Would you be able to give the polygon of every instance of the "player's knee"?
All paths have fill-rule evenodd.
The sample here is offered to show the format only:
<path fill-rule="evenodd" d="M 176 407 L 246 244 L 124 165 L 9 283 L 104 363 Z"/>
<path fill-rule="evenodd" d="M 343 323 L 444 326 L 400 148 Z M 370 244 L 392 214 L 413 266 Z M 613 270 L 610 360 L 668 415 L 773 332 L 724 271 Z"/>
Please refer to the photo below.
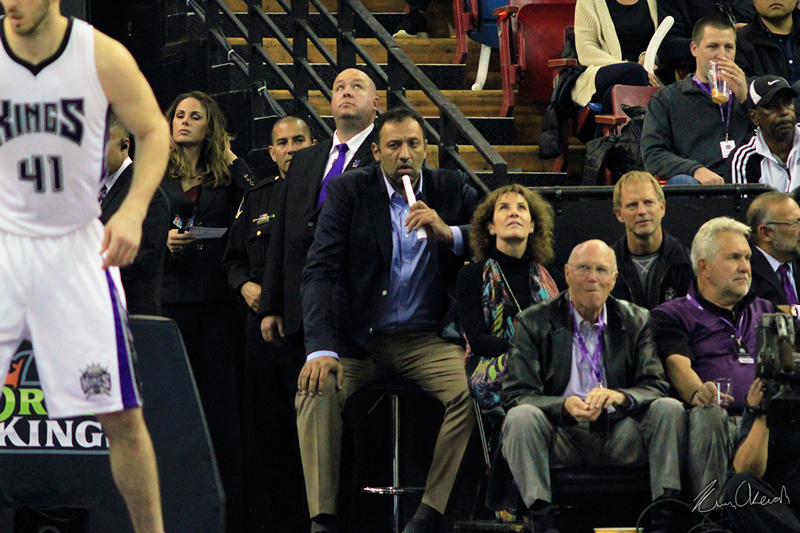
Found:
<path fill-rule="evenodd" d="M 134 445 L 149 438 L 140 407 L 116 412 L 96 415 L 102 427 L 105 434 L 111 443 L 125 443 L 129 445 Z"/>

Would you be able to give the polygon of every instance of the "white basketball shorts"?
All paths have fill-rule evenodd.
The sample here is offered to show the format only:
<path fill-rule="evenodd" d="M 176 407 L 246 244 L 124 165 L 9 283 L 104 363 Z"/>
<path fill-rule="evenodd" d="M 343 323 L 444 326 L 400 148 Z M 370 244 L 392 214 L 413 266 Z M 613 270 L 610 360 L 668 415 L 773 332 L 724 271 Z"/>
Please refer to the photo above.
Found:
<path fill-rule="evenodd" d="M 0 383 L 4 383 L 11 361 L 21 341 L 27 339 L 32 342 L 36 364 L 49 415 L 54 418 L 113 412 L 140 406 L 141 402 L 133 368 L 134 350 L 129 330 L 121 281 L 118 268 L 102 269 L 102 259 L 99 254 L 103 232 L 103 225 L 98 219 L 88 226 L 63 236 L 32 238 L 0 232 Z"/>

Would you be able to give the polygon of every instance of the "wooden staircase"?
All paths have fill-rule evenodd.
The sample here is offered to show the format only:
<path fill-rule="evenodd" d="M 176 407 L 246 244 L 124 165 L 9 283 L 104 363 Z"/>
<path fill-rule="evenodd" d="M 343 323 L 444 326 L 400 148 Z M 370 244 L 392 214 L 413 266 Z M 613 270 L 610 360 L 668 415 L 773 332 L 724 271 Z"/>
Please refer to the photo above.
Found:
<path fill-rule="evenodd" d="M 549 173 L 554 161 L 538 159 L 538 143 L 545 106 L 519 99 L 512 118 L 498 118 L 502 99 L 498 53 L 494 50 L 484 91 L 468 91 L 476 76 L 480 44 L 469 40 L 469 52 L 465 65 L 451 65 L 456 45 L 455 38 L 449 37 L 453 18 L 451 5 L 433 2 L 427 14 L 430 38 L 424 39 L 410 38 L 398 39 L 398 43 L 410 58 L 418 65 L 477 128 L 507 162 L 510 180 L 532 185 L 554 185 L 552 177 L 544 180 L 528 173 Z M 399 0 L 361 0 L 390 33 L 394 32 L 402 13 L 398 13 Z M 583 145 L 574 139 L 566 184 L 580 184 L 585 150 Z M 438 110 L 420 90 L 407 89 L 406 96 L 415 108 L 429 120 L 438 120 Z M 276 63 L 289 65 L 293 59 L 276 39 L 264 39 L 264 48 Z M 459 144 L 459 152 L 472 169 L 479 171 L 489 170 L 485 162 L 472 146 Z M 375 39 L 360 38 L 359 42 L 377 63 L 386 64 L 386 52 Z M 274 13 L 273 20 L 280 26 L 288 23 L 288 17 L 275 0 L 263 0 L 264 11 Z M 319 93 L 311 94 L 310 100 L 314 108 L 332 124 L 329 102 Z M 331 68 L 313 45 L 309 41 L 309 60 L 319 72 Z M 277 88 L 275 83 L 268 83 L 269 92 L 276 100 L 289 102 L 291 98 L 288 90 Z M 248 7 L 243 0 L 225 0 L 234 13 L 244 13 Z M 319 32 L 326 47 L 335 57 L 336 43 L 334 36 Z M 430 144 L 428 164 L 435 167 L 438 161 L 438 147 Z M 323 4 L 333 13 L 336 9 L 336 0 L 323 0 Z M 246 45 L 243 39 L 228 39 L 234 49 Z M 385 92 L 378 85 L 382 108 L 386 106 Z M 312 4 L 309 11 L 316 13 Z"/>

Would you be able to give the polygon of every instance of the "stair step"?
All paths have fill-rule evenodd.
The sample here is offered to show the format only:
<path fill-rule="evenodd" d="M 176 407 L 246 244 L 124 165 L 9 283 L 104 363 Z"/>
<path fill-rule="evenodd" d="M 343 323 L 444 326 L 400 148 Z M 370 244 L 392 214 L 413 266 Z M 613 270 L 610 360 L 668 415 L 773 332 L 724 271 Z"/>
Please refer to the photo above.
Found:
<path fill-rule="evenodd" d="M 362 2 L 372 13 L 380 13 L 397 11 L 398 5 L 403 6 L 395 0 L 366 0 Z M 247 0 L 225 0 L 225 4 L 234 12 L 246 12 L 248 8 Z M 262 0 L 262 8 L 266 13 L 275 12 L 281 12 L 284 10 L 276 0 Z M 337 8 L 337 0 L 321 0 L 321 2 L 329 11 L 334 12 Z M 309 1 L 309 11 L 316 11 L 316 7 Z M 288 0 L 286 3 L 292 3 Z"/>
<path fill-rule="evenodd" d="M 448 2 L 433 2 L 426 12 L 431 37 L 447 37 L 450 33 L 449 27 L 453 26 L 453 17 L 452 4 Z M 396 13 L 398 9 L 402 9 L 404 5 L 396 0 L 364 0 L 362 4 L 374 15 L 380 13 Z M 286 13 L 276 0 L 262 0 L 262 7 L 266 13 Z M 226 0 L 225 2 L 234 13 L 247 12 L 247 2 L 243 0 Z M 335 13 L 338 8 L 336 0 L 322 0 L 323 5 L 330 13 Z M 309 14 L 318 12 L 313 4 L 309 2 Z"/>
<path fill-rule="evenodd" d="M 543 160 L 538 158 L 538 146 L 527 145 L 519 146 L 497 145 L 495 149 L 508 164 L 509 172 L 551 172 L 553 165 L 553 160 Z M 570 163 L 567 171 L 568 179 L 568 184 L 580 184 L 582 178 L 583 166 L 585 155 L 585 146 L 572 146 L 570 152 Z M 465 145 L 459 145 L 459 154 L 471 169 L 478 171 L 491 171 L 486 162 L 473 146 Z M 438 146 L 428 145 L 428 164 L 433 167 L 438 166 Z"/>
<path fill-rule="evenodd" d="M 417 64 L 421 71 L 441 90 L 453 90 L 462 89 L 466 82 L 464 65 L 440 64 Z M 314 63 L 310 65 L 314 70 L 325 82 L 327 86 L 331 87 L 339 70 L 326 63 Z M 270 72 L 266 78 L 267 87 L 280 90 L 285 88 L 280 78 Z M 282 63 L 278 65 L 290 79 L 294 80 L 294 66 L 289 63 Z M 415 89 L 420 87 L 413 78 L 406 77 L 405 86 L 409 89 Z M 385 85 L 380 81 L 376 81 L 377 89 L 385 89 Z M 380 65 L 382 69 L 386 67 L 385 63 Z"/>
<path fill-rule="evenodd" d="M 502 98 L 501 91 L 493 90 L 478 91 L 462 90 L 443 90 L 443 95 L 456 105 L 466 117 L 498 117 Z M 406 98 L 414 108 L 424 116 L 429 117 L 439 117 L 439 111 L 422 90 L 407 90 Z M 330 114 L 330 102 L 324 97 L 320 91 L 309 91 L 309 103 L 321 114 Z M 521 104 L 515 110 L 519 116 L 525 116 L 538 111 L 537 106 Z M 271 90 L 270 95 L 279 100 L 292 99 L 291 94 L 285 90 Z M 386 95 L 385 91 L 378 90 L 381 108 L 386 108 Z"/>
<path fill-rule="evenodd" d="M 514 144 L 513 118 L 498 118 L 472 117 L 467 119 L 489 143 L 493 145 L 510 145 Z M 331 130 L 335 129 L 335 124 L 332 116 L 321 116 Z M 439 123 L 439 118 L 430 117 L 425 119 L 434 129 L 438 129 Z M 468 141 L 464 138 L 460 136 L 457 140 L 458 144 L 463 144 Z M 287 113 L 291 108 L 291 103 L 289 102 L 287 108 Z"/>
<path fill-rule="evenodd" d="M 416 63 L 432 63 L 451 64 L 456 46 L 455 39 L 443 38 L 404 38 L 396 40 L 408 57 Z M 276 63 L 287 63 L 293 60 L 291 53 L 285 50 L 276 38 L 264 38 L 263 45 L 265 50 Z M 386 49 L 374 38 L 358 38 L 357 41 L 374 60 L 380 63 L 386 63 L 387 59 Z M 309 54 L 309 61 L 313 63 L 320 63 L 325 61 L 324 57 L 309 40 L 308 46 Z M 335 57 L 337 48 L 335 38 L 325 38 L 321 40 L 324 45 Z M 479 43 L 469 42 L 473 44 L 469 46 L 470 54 L 475 56 L 475 66 L 477 64 L 480 47 Z M 243 39 L 232 38 L 228 40 L 232 46 L 246 44 Z M 290 44 L 293 39 L 289 39 Z"/>
<path fill-rule="evenodd" d="M 462 533 L 530 533 L 530 528 L 521 521 L 517 522 L 478 521 L 469 521 L 455 522 L 454 527 L 454 532 Z"/>
<path fill-rule="evenodd" d="M 318 13 L 310 13 L 308 21 L 309 26 L 316 35 L 321 38 L 336 38 L 336 31 L 334 27 L 328 24 L 327 19 Z M 391 13 L 372 13 L 377 21 L 391 34 L 395 33 L 404 15 L 401 11 Z M 270 13 L 270 17 L 284 35 L 292 35 L 290 14 L 283 12 Z M 369 29 L 361 20 L 357 18 L 354 24 L 354 33 L 357 35 L 370 35 Z M 236 12 L 237 17 L 246 26 L 246 20 L 247 16 L 245 12 L 240 13 Z M 235 33 L 229 33 L 226 28 L 226 35 L 235 35 Z"/>
<path fill-rule="evenodd" d="M 498 117 L 502 101 L 502 93 L 498 90 L 473 91 L 469 90 L 446 90 L 442 92 L 448 100 L 454 103 L 463 114 L 468 117 Z M 542 114 L 547 106 L 518 99 L 514 112 L 514 143 L 519 144 L 538 144 L 541 127 Z M 439 117 L 439 111 L 421 90 L 407 90 L 406 97 L 416 110 L 426 117 Z M 309 96 L 309 101 L 320 115 L 330 115 L 330 104 L 319 91 L 312 91 Z M 289 91 L 269 91 L 275 99 L 282 100 L 291 99 Z M 385 91 L 378 91 L 382 109 L 386 107 L 386 98 Z"/>

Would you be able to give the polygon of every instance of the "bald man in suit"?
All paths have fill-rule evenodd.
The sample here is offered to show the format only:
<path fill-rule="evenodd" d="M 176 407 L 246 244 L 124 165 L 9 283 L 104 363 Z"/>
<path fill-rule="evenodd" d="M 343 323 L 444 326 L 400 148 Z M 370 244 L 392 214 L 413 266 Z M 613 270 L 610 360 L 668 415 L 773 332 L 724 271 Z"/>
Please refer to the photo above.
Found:
<path fill-rule="evenodd" d="M 366 73 L 358 69 L 346 69 L 336 77 L 332 90 L 331 110 L 336 126 L 333 137 L 316 145 L 296 152 L 286 176 L 285 199 L 278 202 L 280 208 L 276 212 L 277 225 L 273 230 L 264 271 L 258 315 L 262 320 L 261 327 L 265 340 L 278 343 L 289 340 L 298 376 L 305 359 L 302 323 L 302 305 L 300 291 L 307 253 L 313 241 L 318 219 L 326 196 L 327 184 L 331 178 L 346 171 L 371 165 L 375 161 L 372 152 L 372 130 L 379 103 L 375 85 Z M 342 155 L 344 143 L 347 147 Z"/>

